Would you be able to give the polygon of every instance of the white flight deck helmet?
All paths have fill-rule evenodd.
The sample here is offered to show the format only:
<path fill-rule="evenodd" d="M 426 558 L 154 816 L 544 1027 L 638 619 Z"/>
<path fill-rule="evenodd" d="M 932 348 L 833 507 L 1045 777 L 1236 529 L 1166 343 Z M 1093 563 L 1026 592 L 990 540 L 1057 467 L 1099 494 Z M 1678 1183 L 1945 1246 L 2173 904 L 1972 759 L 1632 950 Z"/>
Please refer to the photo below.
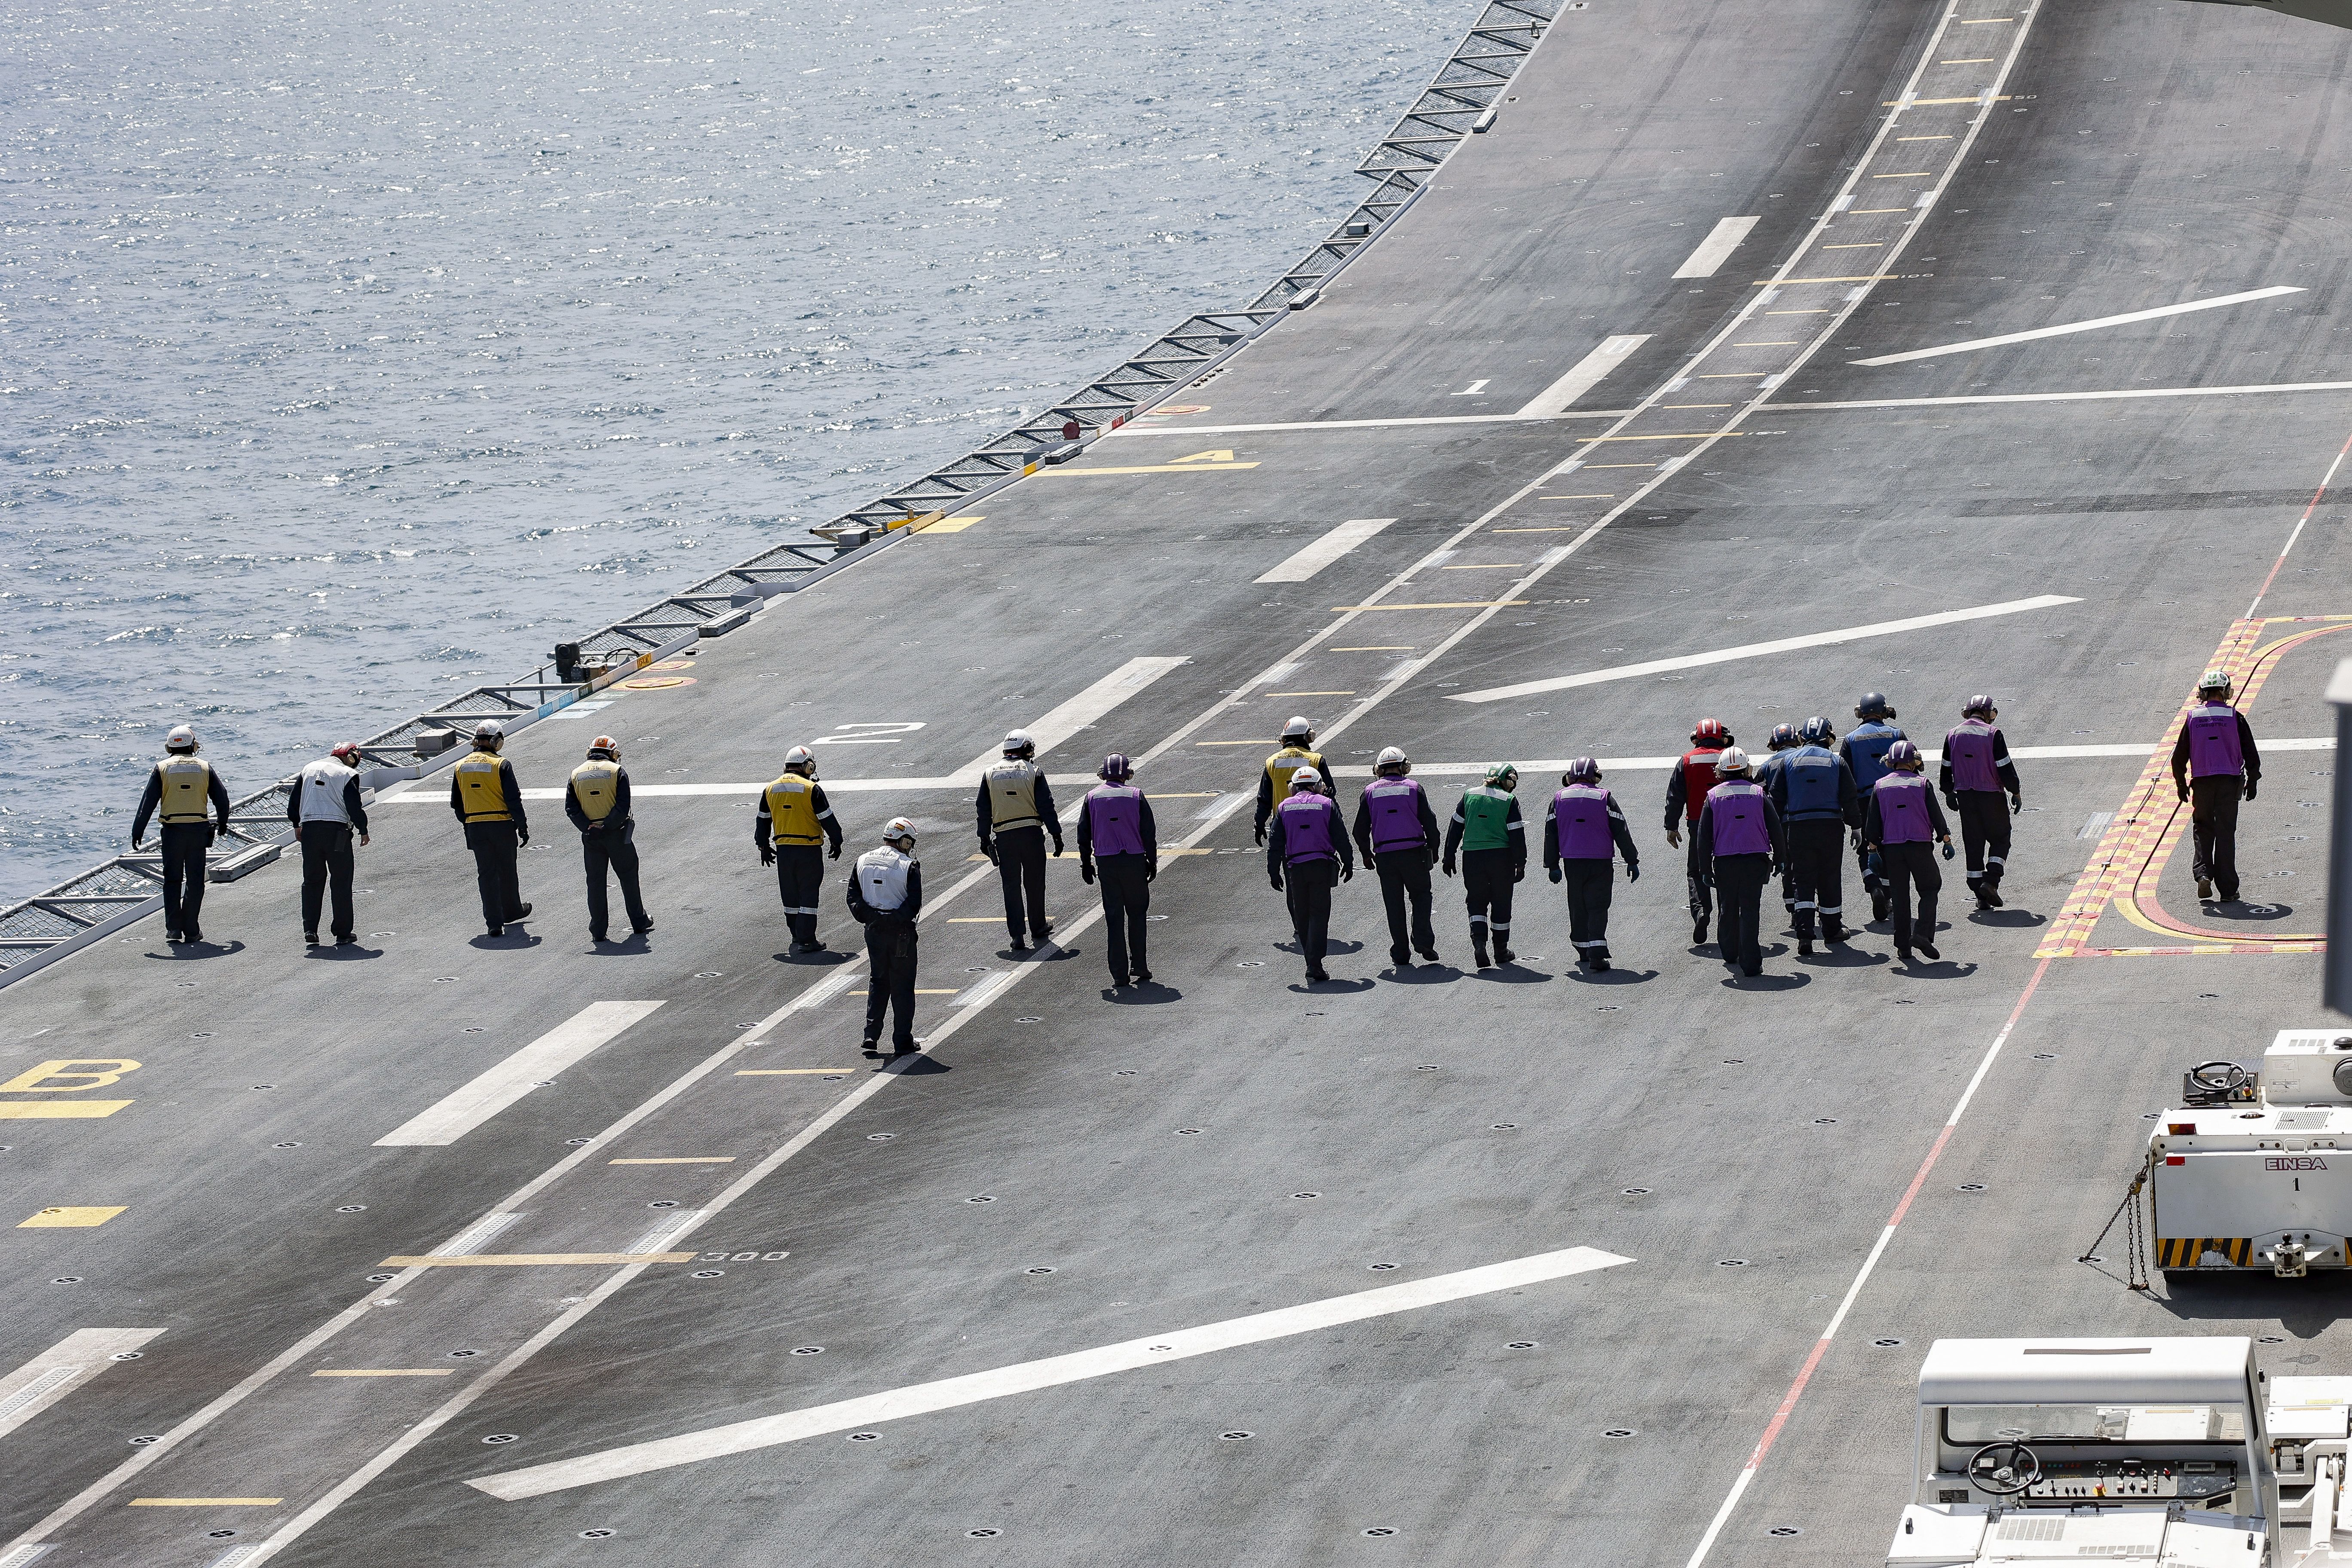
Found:
<path fill-rule="evenodd" d="M 785 772 L 814 779 L 816 775 L 816 760 L 814 754 L 808 747 L 796 745 L 787 752 L 783 765 Z"/>
<path fill-rule="evenodd" d="M 1715 766 L 1718 775 L 1745 775 L 1750 771 L 1751 763 L 1748 755 L 1741 749 L 1735 746 L 1725 751 L 1716 760 Z"/>
<path fill-rule="evenodd" d="M 473 733 L 473 744 L 478 751 L 497 752 L 502 746 L 504 736 L 503 726 L 495 720 L 487 720 L 478 724 Z"/>
<path fill-rule="evenodd" d="M 1293 715 L 1281 731 L 1281 739 L 1287 742 L 1295 741 L 1303 745 L 1311 742 L 1313 735 L 1313 726 L 1306 717 Z"/>
<path fill-rule="evenodd" d="M 916 838 L 915 826 L 910 820 L 902 816 L 893 817 L 884 827 L 881 836 L 883 842 L 906 852 L 910 850 Z"/>
<path fill-rule="evenodd" d="M 1318 771 L 1311 767 L 1303 766 L 1295 770 L 1290 776 L 1290 790 L 1295 794 L 1315 790 L 1320 787 L 1322 780 Z"/>
<path fill-rule="evenodd" d="M 2198 684 L 2199 696 L 2219 693 L 2219 700 L 2226 700 L 2232 684 L 2230 675 L 2225 669 L 2216 667 L 2204 671 Z"/>
<path fill-rule="evenodd" d="M 1017 729 L 1007 732 L 1002 748 L 1004 755 L 1016 757 L 1024 756 L 1034 752 L 1034 744 L 1033 738 L 1024 731 Z"/>
<path fill-rule="evenodd" d="M 191 726 L 182 725 L 173 728 L 168 732 L 165 742 L 166 752 L 192 753 L 200 749 L 194 730 Z"/>
<path fill-rule="evenodd" d="M 1408 754 L 1401 747 L 1388 746 L 1378 754 L 1374 767 L 1375 775 L 1388 775 L 1388 769 L 1396 768 L 1396 773 L 1389 776 L 1403 776 L 1410 773 L 1411 765 Z"/>

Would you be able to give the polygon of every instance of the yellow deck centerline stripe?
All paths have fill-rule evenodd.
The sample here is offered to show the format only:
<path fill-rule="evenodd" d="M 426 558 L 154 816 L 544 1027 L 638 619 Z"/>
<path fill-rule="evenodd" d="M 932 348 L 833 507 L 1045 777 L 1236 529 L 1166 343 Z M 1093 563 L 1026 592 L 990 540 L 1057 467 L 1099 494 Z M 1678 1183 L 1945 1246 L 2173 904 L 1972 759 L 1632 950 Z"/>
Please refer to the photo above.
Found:
<path fill-rule="evenodd" d="M 192 1497 L 186 1498 L 149 1497 L 130 1499 L 127 1507 L 221 1507 L 242 1506 L 278 1506 L 283 1503 L 283 1498 L 236 1497 Z"/>
<path fill-rule="evenodd" d="M 321 1369 L 310 1373 L 312 1377 L 436 1377 L 454 1374 L 455 1369 Z"/>
<path fill-rule="evenodd" d="M 1895 178 L 1930 178 L 1934 177 L 1931 172 L 1921 171 L 1884 174 L 1870 176 L 1874 179 Z"/>
<path fill-rule="evenodd" d="M 1328 696 L 1343 696 L 1358 694 L 1352 690 L 1321 690 L 1318 691 L 1298 691 L 1269 692 L 1263 694 L 1270 698 L 1289 698 Z M 1171 798 L 1167 796 L 1157 796 L 1152 798 Z"/>
<path fill-rule="evenodd" d="M 1596 444 L 1608 442 L 1669 440 L 1704 440 L 1717 437 L 1727 437 L 1746 434 L 1739 432 L 1717 432 L 1713 433 L 1684 433 L 1580 438 L 1578 444 Z M 1607 465 L 1587 465 L 1587 467 L 1604 467 Z M 1742 373 L 1752 375 L 1757 373 Z"/>
<path fill-rule="evenodd" d="M 1328 650 L 1334 652 L 1362 651 L 1415 651 L 1418 645 L 1368 645 L 1345 647 L 1334 647 Z"/>
<path fill-rule="evenodd" d="M 736 1156 L 702 1156 L 698 1157 L 667 1157 L 615 1158 L 607 1163 L 612 1165 L 667 1165 L 735 1163 Z"/>
<path fill-rule="evenodd" d="M 1542 533 L 1566 531 L 1582 531 L 1582 524 L 1559 527 L 1536 527 L 1496 529 L 1488 531 L 1496 533 Z"/>
<path fill-rule="evenodd" d="M 1580 493 L 1541 497 L 1538 499 L 1547 500 L 1558 500 L 1585 499 L 1616 499 L 1613 493 Z M 1733 405 L 1685 405 L 1693 407 L 1708 406 L 1727 407 Z"/>
<path fill-rule="evenodd" d="M 1657 463 L 1601 464 L 1588 465 L 1589 468 L 1597 469 L 1646 468 L 1657 467 Z"/>
<path fill-rule="evenodd" d="M 1981 95 L 1965 97 L 1937 99 L 1913 99 L 1906 103 L 1902 100 L 1882 100 L 1882 107 L 1902 108 L 1906 107 L 1974 104 L 1981 101 Z M 1995 102 L 2011 101 L 2011 95 L 2000 95 L 1991 100 Z M 1978 61 L 1943 63 L 1989 63 Z"/>
<path fill-rule="evenodd" d="M 1823 246 L 1822 249 L 1842 248 L 1873 248 L 1883 247 L 1884 242 L 1846 242 L 1839 244 Z"/>
<path fill-rule="evenodd" d="M 738 1069 L 733 1076 L 805 1076 L 840 1074 L 861 1070 L 855 1068 L 806 1068 L 787 1069 Z M 999 917 L 969 918 L 974 924 L 995 921 Z"/>
<path fill-rule="evenodd" d="M 1801 310 L 1765 311 L 1763 315 L 1771 316 L 1823 313 L 1834 313 L 1826 308 L 1811 308 Z M 1664 405 L 1674 407 L 1709 406 L 1731 406 L 1727 405 Z"/>
<path fill-rule="evenodd" d="M 1528 605 L 1530 601 L 1523 599 L 1506 601 L 1467 602 L 1447 602 L 1361 605 L 1331 607 L 1335 613 L 1377 611 L 1402 611 L 1444 609 L 1507 607 Z M 1266 742 L 1238 742 L 1262 744 Z M 1645 467 L 1654 465 L 1627 465 Z"/>
<path fill-rule="evenodd" d="M 1938 140 L 1949 140 L 1954 139 L 1951 135 L 1927 135 L 1895 138 L 1896 142 L 1920 142 Z"/>
<path fill-rule="evenodd" d="M 1197 746 L 1209 747 L 1255 745 L 1279 745 L 1277 741 L 1247 739 L 1245 740 L 1209 741 L 1193 742 Z M 986 923 L 997 917 L 956 917 L 950 923 L 960 923 L 968 920 L 978 923 Z"/>
<path fill-rule="evenodd" d="M 1830 277 L 1756 280 L 1751 287 L 1770 287 L 1798 284 L 1833 284 L 1887 280 L 1897 276 L 1889 274 Z"/>
<path fill-rule="evenodd" d="M 1887 215 L 1908 212 L 1914 209 L 1906 207 L 1885 209 L 1851 209 L 1846 216 L 1863 216 Z"/>
<path fill-rule="evenodd" d="M 571 1265 L 612 1266 L 640 1263 L 692 1261 L 697 1254 L 690 1252 L 625 1254 L 616 1252 L 527 1255 L 395 1256 L 382 1259 L 379 1268 L 456 1268 L 562 1266 Z"/>
<path fill-rule="evenodd" d="M 1465 570 L 1526 570 L 1524 563 L 1475 563 L 1443 566 L 1439 569 L 1447 571 Z M 1305 693 L 1274 694 L 1267 695 L 1343 695 L 1351 693 Z"/>
<path fill-rule="evenodd" d="M 1097 475 L 1124 475 L 1162 473 L 1195 473 L 1252 469 L 1258 466 L 1257 461 L 1244 462 L 1155 465 L 1125 467 L 1097 467 L 1082 468 L 1051 468 L 1040 470 L 1039 477 L 1085 477 Z"/>
<path fill-rule="evenodd" d="M 1964 59 L 1950 59 L 1939 61 L 1940 65 L 1954 65 L 1981 63 L 1995 63 L 1995 58 L 1991 57 Z"/>

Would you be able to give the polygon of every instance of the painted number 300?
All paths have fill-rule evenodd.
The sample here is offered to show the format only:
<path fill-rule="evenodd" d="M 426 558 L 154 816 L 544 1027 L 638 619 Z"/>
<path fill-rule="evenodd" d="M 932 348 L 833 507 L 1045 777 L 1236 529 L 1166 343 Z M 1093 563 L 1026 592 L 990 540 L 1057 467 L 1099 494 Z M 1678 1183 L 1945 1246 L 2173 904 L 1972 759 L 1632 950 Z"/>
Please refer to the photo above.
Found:
<path fill-rule="evenodd" d="M 698 1260 L 706 1262 L 761 1260 L 768 1261 L 782 1260 L 789 1256 L 788 1251 L 771 1251 L 767 1252 L 747 1251 L 731 1253 L 722 1250 L 707 1252 L 700 1255 Z"/>

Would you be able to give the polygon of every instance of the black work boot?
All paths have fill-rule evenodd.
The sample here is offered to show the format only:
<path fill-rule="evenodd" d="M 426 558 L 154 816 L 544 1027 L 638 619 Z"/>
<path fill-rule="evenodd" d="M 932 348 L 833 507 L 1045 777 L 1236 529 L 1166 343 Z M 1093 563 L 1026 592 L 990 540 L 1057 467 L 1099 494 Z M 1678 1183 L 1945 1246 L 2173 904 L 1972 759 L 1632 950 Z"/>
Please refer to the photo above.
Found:
<path fill-rule="evenodd" d="M 1507 935 L 1497 930 L 1493 935 L 1493 949 L 1496 961 L 1502 964 L 1508 964 L 1514 962 L 1515 953 L 1509 946 Z"/>
<path fill-rule="evenodd" d="M 1472 939 L 1475 967 L 1481 970 L 1492 966 L 1486 940 L 1483 931 L 1475 932 Z"/>

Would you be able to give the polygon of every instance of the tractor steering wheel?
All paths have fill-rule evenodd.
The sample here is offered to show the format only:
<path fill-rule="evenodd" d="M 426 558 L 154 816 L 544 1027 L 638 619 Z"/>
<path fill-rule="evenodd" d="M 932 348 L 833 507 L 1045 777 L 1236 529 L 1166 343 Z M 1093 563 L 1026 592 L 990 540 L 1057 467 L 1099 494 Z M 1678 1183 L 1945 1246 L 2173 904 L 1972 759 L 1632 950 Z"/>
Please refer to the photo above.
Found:
<path fill-rule="evenodd" d="M 2252 1076 L 2242 1065 L 2233 1061 L 2215 1060 L 2198 1064 L 2189 1074 L 2190 1080 L 2200 1089 L 2210 1093 L 2227 1094 L 2243 1088 L 2250 1082 Z"/>
<path fill-rule="evenodd" d="M 1979 1489 L 2000 1497 L 2023 1493 L 2043 1478 L 2039 1456 L 2026 1444 L 2012 1442 L 1990 1443 L 1975 1452 L 1965 1468 L 1969 1480 Z"/>

